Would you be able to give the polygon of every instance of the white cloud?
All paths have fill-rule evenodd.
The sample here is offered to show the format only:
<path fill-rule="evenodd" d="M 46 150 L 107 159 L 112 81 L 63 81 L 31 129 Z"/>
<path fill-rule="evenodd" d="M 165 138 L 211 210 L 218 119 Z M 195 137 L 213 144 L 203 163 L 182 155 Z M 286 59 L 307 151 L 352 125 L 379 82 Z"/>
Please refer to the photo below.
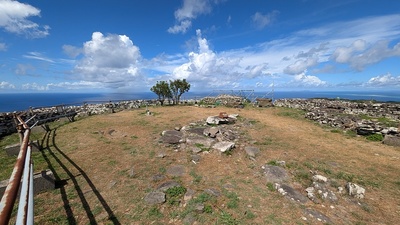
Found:
<path fill-rule="evenodd" d="M 377 87 L 400 87 L 400 76 L 394 77 L 396 76 L 393 76 L 389 73 L 385 74 L 387 75 L 381 75 L 374 77 L 372 77 L 369 81 L 364 84 L 364 86 Z"/>
<path fill-rule="evenodd" d="M 287 66 L 284 70 L 283 72 L 289 74 L 293 75 L 301 73 L 301 72 L 306 70 L 309 68 L 318 64 L 318 58 L 316 57 L 311 57 L 313 58 L 308 58 L 304 60 L 298 60 L 292 64 Z"/>
<path fill-rule="evenodd" d="M 388 47 L 390 41 L 383 40 L 379 41 L 368 47 L 366 45 L 368 44 L 363 40 L 356 40 L 351 46 L 347 47 L 338 47 L 332 55 L 333 60 L 339 63 L 347 63 L 353 68 L 360 71 L 364 69 L 367 66 L 381 61 L 384 59 L 394 56 L 400 56 L 400 42 L 396 44 L 393 48 Z"/>
<path fill-rule="evenodd" d="M 34 59 L 42 61 L 51 62 L 49 63 L 54 63 L 55 61 L 51 59 L 44 56 L 43 55 L 42 53 L 36 52 L 30 52 L 27 54 L 22 56 L 26 58 Z"/>
<path fill-rule="evenodd" d="M 74 58 L 81 54 L 82 53 L 82 49 L 80 48 L 74 47 L 76 46 L 67 45 L 63 45 L 62 48 L 65 54 L 67 54 L 69 57 Z"/>
<path fill-rule="evenodd" d="M 83 81 L 79 81 L 77 82 L 69 82 L 53 83 L 47 84 L 47 88 L 50 89 L 60 89 L 77 90 L 82 89 L 86 90 L 95 89 L 101 89 L 105 88 L 105 85 L 100 82 L 93 82 Z"/>
<path fill-rule="evenodd" d="M 7 47 L 5 43 L 0 43 L 0 51 L 6 51 L 7 49 Z"/>
<path fill-rule="evenodd" d="M 27 19 L 28 18 L 34 16 L 40 16 L 40 10 L 28 4 L 21 3 L 17 1 L 9 0 L 0 0 L 0 27 L 2 27 L 7 31 L 11 33 L 22 34 L 32 38 L 41 38 L 49 35 L 49 31 L 50 27 L 46 25 L 42 26 Z"/>
<path fill-rule="evenodd" d="M 15 89 L 15 85 L 14 85 L 10 83 L 5 81 L 1 81 L 0 84 L 0 89 Z"/>
<path fill-rule="evenodd" d="M 79 73 L 82 80 L 92 82 L 103 82 L 109 87 L 117 88 L 131 85 L 133 81 L 138 80 L 141 76 L 140 65 L 141 55 L 138 47 L 134 45 L 130 38 L 124 35 L 109 34 L 105 36 L 99 32 L 94 32 L 92 35 L 92 40 L 86 42 L 83 46 L 83 58 L 79 60 L 75 68 L 75 72 Z"/>
<path fill-rule="evenodd" d="M 40 85 L 34 82 L 35 83 L 26 83 L 22 85 L 22 89 L 25 90 L 44 91 L 46 91 L 50 89 L 45 85 Z"/>
<path fill-rule="evenodd" d="M 181 33 L 186 33 L 189 28 L 190 28 L 192 24 L 192 20 L 196 19 L 199 15 L 207 14 L 211 12 L 212 8 L 212 4 L 218 4 L 223 1 L 216 1 L 218 0 L 213 1 L 207 0 L 183 0 L 183 4 L 181 8 L 177 9 L 174 14 L 176 20 L 176 24 L 168 29 L 167 31 L 174 34 Z"/>
<path fill-rule="evenodd" d="M 257 29 L 262 29 L 264 28 L 272 22 L 279 13 L 279 11 L 276 11 L 276 10 L 272 12 L 267 14 L 263 14 L 259 12 L 257 12 L 251 17 L 254 25 Z"/>
<path fill-rule="evenodd" d="M 306 75 L 307 71 L 302 72 L 302 73 L 295 75 L 293 81 L 290 82 L 290 86 L 305 87 L 317 87 L 326 86 L 328 82 L 320 80 L 318 77 L 310 75 Z"/>

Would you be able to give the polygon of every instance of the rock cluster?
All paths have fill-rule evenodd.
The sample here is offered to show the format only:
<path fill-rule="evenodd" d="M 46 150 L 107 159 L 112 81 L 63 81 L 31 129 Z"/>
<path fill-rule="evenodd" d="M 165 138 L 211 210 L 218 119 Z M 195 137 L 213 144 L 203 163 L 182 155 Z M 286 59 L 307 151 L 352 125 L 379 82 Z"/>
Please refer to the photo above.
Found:
<path fill-rule="evenodd" d="M 394 145 L 400 140 L 400 131 L 399 127 L 400 115 L 400 104 L 390 103 L 357 102 L 339 100 L 317 99 L 282 99 L 274 101 L 274 105 L 276 106 L 301 109 L 306 111 L 305 116 L 307 118 L 332 127 L 342 129 L 355 131 L 360 135 L 382 134 L 386 138 L 389 139 L 385 142 Z"/>

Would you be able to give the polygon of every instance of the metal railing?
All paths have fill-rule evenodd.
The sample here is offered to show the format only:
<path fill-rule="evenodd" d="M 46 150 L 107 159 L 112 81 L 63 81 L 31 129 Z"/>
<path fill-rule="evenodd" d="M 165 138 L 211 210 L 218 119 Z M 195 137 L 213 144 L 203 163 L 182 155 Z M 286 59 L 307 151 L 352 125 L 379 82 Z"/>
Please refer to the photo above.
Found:
<path fill-rule="evenodd" d="M 19 199 L 18 211 L 16 220 L 16 224 L 34 224 L 33 203 L 33 165 L 31 159 L 31 148 L 29 145 L 29 139 L 31 128 L 26 124 L 30 119 L 25 122 L 18 116 L 14 114 L 17 124 L 17 128 L 20 135 L 21 146 L 17 160 L 5 191 L 0 203 L 0 225 L 5 225 L 9 223 L 14 205 L 19 194 L 20 198 Z M 21 191 L 19 192 L 21 185 Z"/>

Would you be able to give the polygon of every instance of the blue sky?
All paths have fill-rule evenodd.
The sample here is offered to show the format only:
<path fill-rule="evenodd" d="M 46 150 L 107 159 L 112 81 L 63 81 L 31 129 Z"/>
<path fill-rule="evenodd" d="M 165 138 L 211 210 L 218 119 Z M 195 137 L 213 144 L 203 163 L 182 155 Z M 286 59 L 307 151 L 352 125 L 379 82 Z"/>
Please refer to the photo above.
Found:
<path fill-rule="evenodd" d="M 19 92 L 136 92 L 148 91 L 159 80 L 187 79 L 191 86 L 191 91 L 230 90 L 236 89 L 261 91 L 278 90 L 324 90 L 328 91 L 351 90 L 400 90 L 400 1 L 396 0 L 234 0 L 93 0 L 23 1 L 0 0 L 0 93 Z"/>

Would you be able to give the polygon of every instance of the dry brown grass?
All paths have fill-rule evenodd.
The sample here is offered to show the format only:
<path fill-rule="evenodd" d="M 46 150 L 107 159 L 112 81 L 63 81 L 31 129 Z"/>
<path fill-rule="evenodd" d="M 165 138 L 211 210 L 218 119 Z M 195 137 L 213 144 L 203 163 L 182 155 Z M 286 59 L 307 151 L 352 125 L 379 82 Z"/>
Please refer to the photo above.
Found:
<path fill-rule="evenodd" d="M 349 137 L 343 134 L 333 132 L 303 119 L 293 118 L 296 112 L 280 108 L 252 108 L 238 109 L 218 107 L 214 108 L 202 108 L 191 106 L 151 108 L 153 116 L 147 116 L 144 109 L 120 112 L 113 114 L 94 116 L 61 126 L 53 130 L 49 138 L 48 147 L 42 154 L 60 182 L 56 190 L 36 196 L 35 220 L 36 224 L 182 224 L 184 215 L 190 212 L 187 207 L 166 204 L 155 206 L 146 205 L 142 198 L 150 191 L 155 189 L 162 181 L 153 181 L 152 177 L 157 174 L 164 174 L 169 165 L 184 165 L 187 173 L 181 177 L 172 177 L 185 187 L 196 191 L 197 197 L 205 188 L 215 188 L 222 191 L 222 196 L 205 202 L 212 207 L 213 213 L 202 213 L 197 216 L 197 224 L 299 224 L 319 224 L 317 220 L 303 220 L 305 208 L 313 208 L 325 214 L 336 224 L 400 224 L 400 149 L 368 141 L 361 137 Z M 240 120 L 248 125 L 241 128 L 241 141 L 231 155 L 214 153 L 202 154 L 202 160 L 196 165 L 189 160 L 190 152 L 178 151 L 157 142 L 162 131 L 205 119 L 222 111 L 240 114 Z M 329 203 L 315 204 L 311 202 L 303 205 L 293 202 L 274 191 L 269 190 L 268 185 L 260 170 L 261 166 L 276 160 L 284 160 L 291 175 L 293 186 L 304 194 L 306 186 L 311 183 L 307 175 L 311 170 L 335 180 L 337 185 L 344 186 L 347 179 L 366 187 L 366 197 L 362 201 L 344 195 L 340 196 L 338 203 Z M 245 144 L 254 144 L 262 150 L 255 161 L 249 159 L 243 149 Z M 161 152 L 166 153 L 167 157 L 161 158 L 155 157 Z M 129 176 L 130 170 L 134 170 L 135 176 Z M 224 191 L 227 184 L 231 187 Z"/>

